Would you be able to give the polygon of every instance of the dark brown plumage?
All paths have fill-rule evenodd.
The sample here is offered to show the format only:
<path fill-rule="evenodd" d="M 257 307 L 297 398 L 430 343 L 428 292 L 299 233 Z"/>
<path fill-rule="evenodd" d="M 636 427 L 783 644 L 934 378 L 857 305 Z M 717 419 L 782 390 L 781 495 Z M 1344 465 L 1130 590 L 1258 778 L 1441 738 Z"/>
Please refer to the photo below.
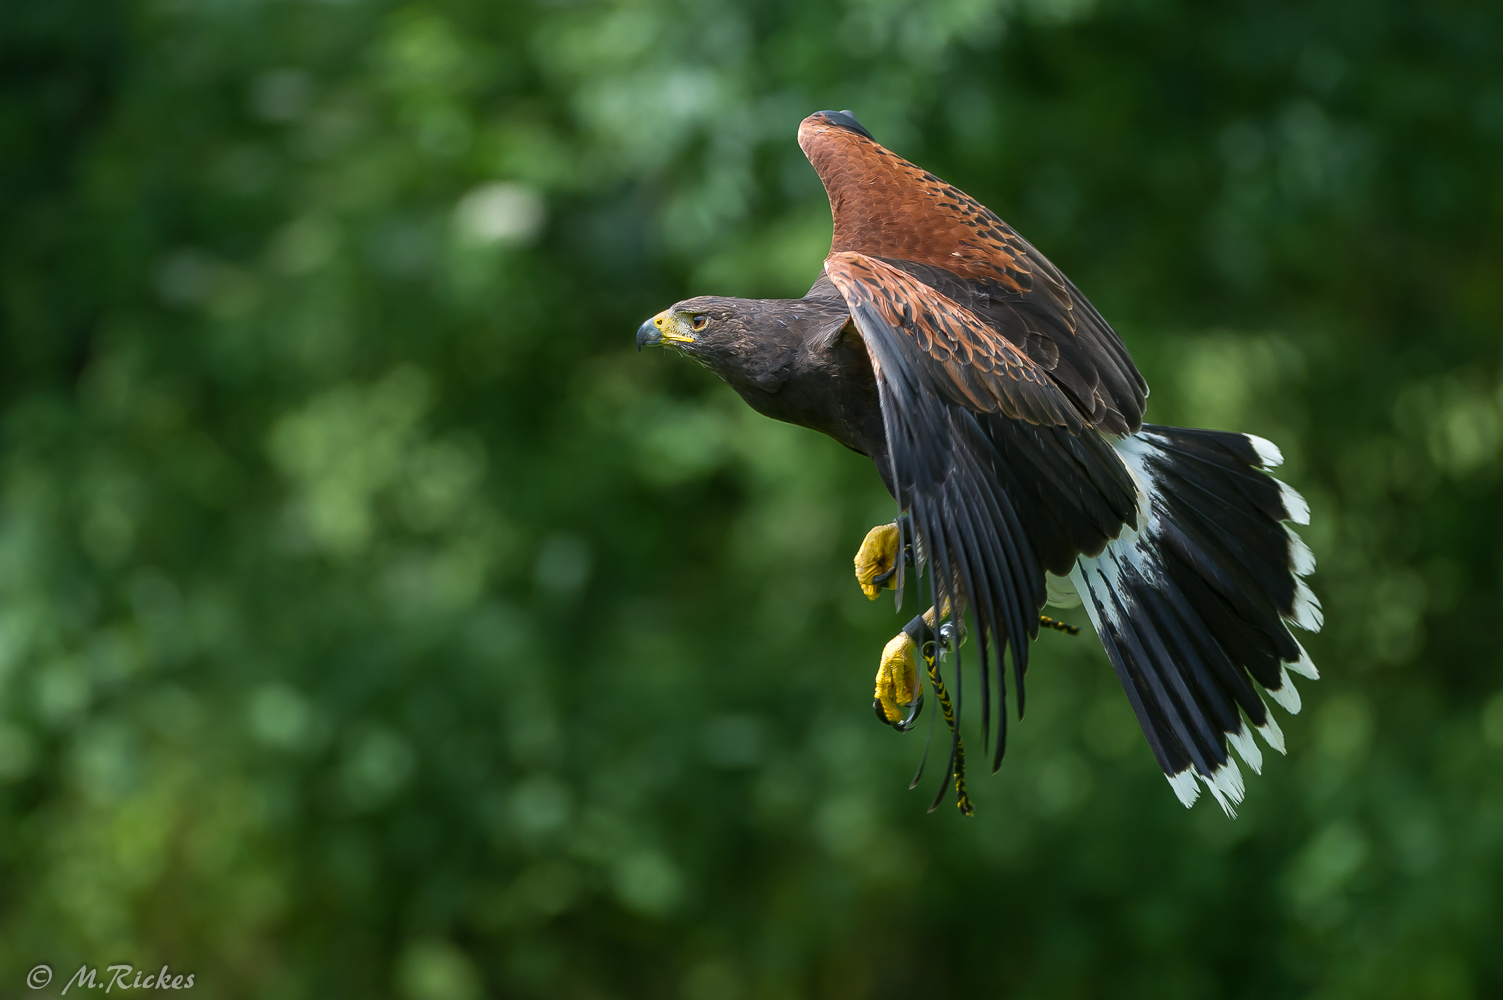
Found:
<path fill-rule="evenodd" d="M 694 342 L 677 345 L 724 380 L 758 413 L 825 433 L 857 452 L 876 457 L 883 452 L 883 429 L 875 379 L 865 347 L 849 327 L 849 307 L 826 280 L 804 298 L 788 300 L 752 300 L 702 296 L 680 302 L 667 312 L 704 317 L 705 326 Z M 648 322 L 639 334 L 639 345 L 656 342 L 659 332 Z"/>
<path fill-rule="evenodd" d="M 1307 549 L 1280 521 L 1308 517 L 1302 499 L 1263 471 L 1279 461 L 1276 447 L 1253 436 L 1143 425 L 1147 387 L 1120 339 L 1088 301 L 1046 258 L 976 200 L 878 145 L 848 112 L 819 112 L 801 123 L 799 142 L 830 194 L 835 237 L 822 273 L 804 299 L 760 300 L 701 297 L 680 302 L 640 327 L 637 344 L 670 343 L 704 363 L 761 413 L 825 433 L 873 460 L 902 512 L 910 517 L 928 564 L 931 603 L 973 615 L 980 656 L 983 741 L 988 742 L 994 689 L 999 709 L 994 769 L 1005 751 L 1004 648 L 1011 653 L 1020 716 L 1024 676 L 1050 574 L 1060 600 L 1082 599 L 1152 748 L 1181 801 L 1193 802 L 1200 780 L 1229 812 L 1243 792 L 1230 747 L 1256 768 L 1261 760 L 1247 723 L 1281 750 L 1283 741 L 1252 681 L 1287 708 L 1299 708 L 1287 671 L 1315 673 L 1285 622 L 1318 629 L 1320 608 L 1300 578 L 1314 569 Z M 958 648 L 955 699 L 962 697 Z"/>

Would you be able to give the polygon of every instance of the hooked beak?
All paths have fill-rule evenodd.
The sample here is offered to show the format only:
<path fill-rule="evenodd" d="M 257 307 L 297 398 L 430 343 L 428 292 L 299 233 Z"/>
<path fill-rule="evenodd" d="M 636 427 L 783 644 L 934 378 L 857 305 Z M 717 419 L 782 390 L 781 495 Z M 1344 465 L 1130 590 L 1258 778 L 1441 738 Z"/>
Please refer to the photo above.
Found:
<path fill-rule="evenodd" d="M 660 344 L 662 340 L 662 335 L 654 320 L 648 319 L 638 329 L 636 335 L 636 345 L 639 353 L 644 346 L 654 346 Z"/>
<path fill-rule="evenodd" d="M 685 344 L 694 342 L 694 338 L 681 320 L 666 309 L 642 324 L 638 329 L 636 336 L 636 343 L 639 351 L 645 346 L 653 346 L 664 342 Z"/>

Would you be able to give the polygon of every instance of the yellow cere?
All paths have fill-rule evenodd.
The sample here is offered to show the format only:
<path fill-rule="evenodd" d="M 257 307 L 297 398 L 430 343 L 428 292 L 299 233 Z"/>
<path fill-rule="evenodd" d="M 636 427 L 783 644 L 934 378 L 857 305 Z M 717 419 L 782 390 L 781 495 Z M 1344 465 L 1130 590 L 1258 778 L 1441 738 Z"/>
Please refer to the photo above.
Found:
<path fill-rule="evenodd" d="M 680 317 L 666 310 L 654 317 L 654 324 L 660 332 L 664 341 L 678 343 L 692 343 L 695 339 L 689 331 L 687 323 Z"/>

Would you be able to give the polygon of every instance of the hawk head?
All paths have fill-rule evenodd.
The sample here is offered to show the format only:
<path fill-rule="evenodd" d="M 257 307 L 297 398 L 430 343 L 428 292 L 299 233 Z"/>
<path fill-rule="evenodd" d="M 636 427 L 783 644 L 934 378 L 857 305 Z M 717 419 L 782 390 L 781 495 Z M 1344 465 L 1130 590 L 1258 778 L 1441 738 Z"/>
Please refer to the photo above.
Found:
<path fill-rule="evenodd" d="M 636 346 L 669 345 L 694 358 L 739 391 L 749 386 L 772 392 L 786 379 L 791 365 L 818 352 L 832 331 L 838 331 L 848 316 L 843 301 L 759 300 L 712 296 L 701 296 L 681 301 L 641 324 L 636 335 Z"/>

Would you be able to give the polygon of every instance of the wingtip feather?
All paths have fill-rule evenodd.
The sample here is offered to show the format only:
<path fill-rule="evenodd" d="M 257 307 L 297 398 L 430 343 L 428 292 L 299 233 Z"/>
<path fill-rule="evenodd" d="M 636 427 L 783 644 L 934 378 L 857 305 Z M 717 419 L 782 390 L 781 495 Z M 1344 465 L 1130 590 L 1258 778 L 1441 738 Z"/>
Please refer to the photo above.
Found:
<path fill-rule="evenodd" d="M 1301 644 L 1296 643 L 1300 652 L 1299 659 L 1285 664 L 1288 670 L 1311 680 L 1319 680 L 1320 674 L 1309 654 Z"/>
<path fill-rule="evenodd" d="M 1199 797 L 1200 792 L 1193 769 L 1187 768 L 1175 774 L 1166 777 L 1179 801 L 1187 808 L 1191 807 Z"/>
<path fill-rule="evenodd" d="M 1202 776 L 1200 780 L 1205 783 L 1213 796 L 1229 818 L 1236 818 L 1236 806 L 1242 801 L 1245 793 L 1245 787 L 1241 773 L 1234 759 L 1228 757 L 1227 762 L 1215 768 L 1209 778 Z"/>
<path fill-rule="evenodd" d="M 1269 747 L 1282 755 L 1287 754 L 1284 736 L 1276 720 L 1271 713 L 1267 711 L 1265 706 L 1265 724 L 1255 727 Z"/>
<path fill-rule="evenodd" d="M 1300 536 L 1286 526 L 1285 530 L 1289 540 L 1289 557 L 1291 572 L 1298 577 L 1305 577 L 1314 573 L 1316 566 L 1316 561 L 1312 551 Z"/>
<path fill-rule="evenodd" d="M 1300 493 L 1282 481 L 1278 480 L 1282 502 L 1286 515 L 1285 519 L 1301 525 L 1308 525 L 1310 521 L 1310 510 L 1307 502 Z"/>
<path fill-rule="evenodd" d="M 1313 633 L 1319 632 L 1323 626 L 1323 610 L 1320 603 L 1303 579 L 1296 578 L 1295 597 L 1291 621 L 1300 628 Z"/>
<path fill-rule="evenodd" d="M 1228 734 L 1228 740 L 1230 744 L 1248 765 L 1256 775 L 1260 775 L 1262 768 L 1262 753 L 1244 721 L 1236 734 Z"/>
<path fill-rule="evenodd" d="M 1252 434 L 1245 434 L 1244 437 L 1255 450 L 1259 458 L 1260 464 L 1265 468 L 1274 468 L 1280 466 L 1284 460 L 1281 450 L 1272 442 L 1260 436 Z"/>
<path fill-rule="evenodd" d="M 1291 679 L 1285 666 L 1281 664 L 1280 671 L 1280 685 L 1276 688 L 1266 689 L 1269 696 L 1281 707 L 1291 715 L 1298 714 L 1302 707 L 1301 698 Z"/>

